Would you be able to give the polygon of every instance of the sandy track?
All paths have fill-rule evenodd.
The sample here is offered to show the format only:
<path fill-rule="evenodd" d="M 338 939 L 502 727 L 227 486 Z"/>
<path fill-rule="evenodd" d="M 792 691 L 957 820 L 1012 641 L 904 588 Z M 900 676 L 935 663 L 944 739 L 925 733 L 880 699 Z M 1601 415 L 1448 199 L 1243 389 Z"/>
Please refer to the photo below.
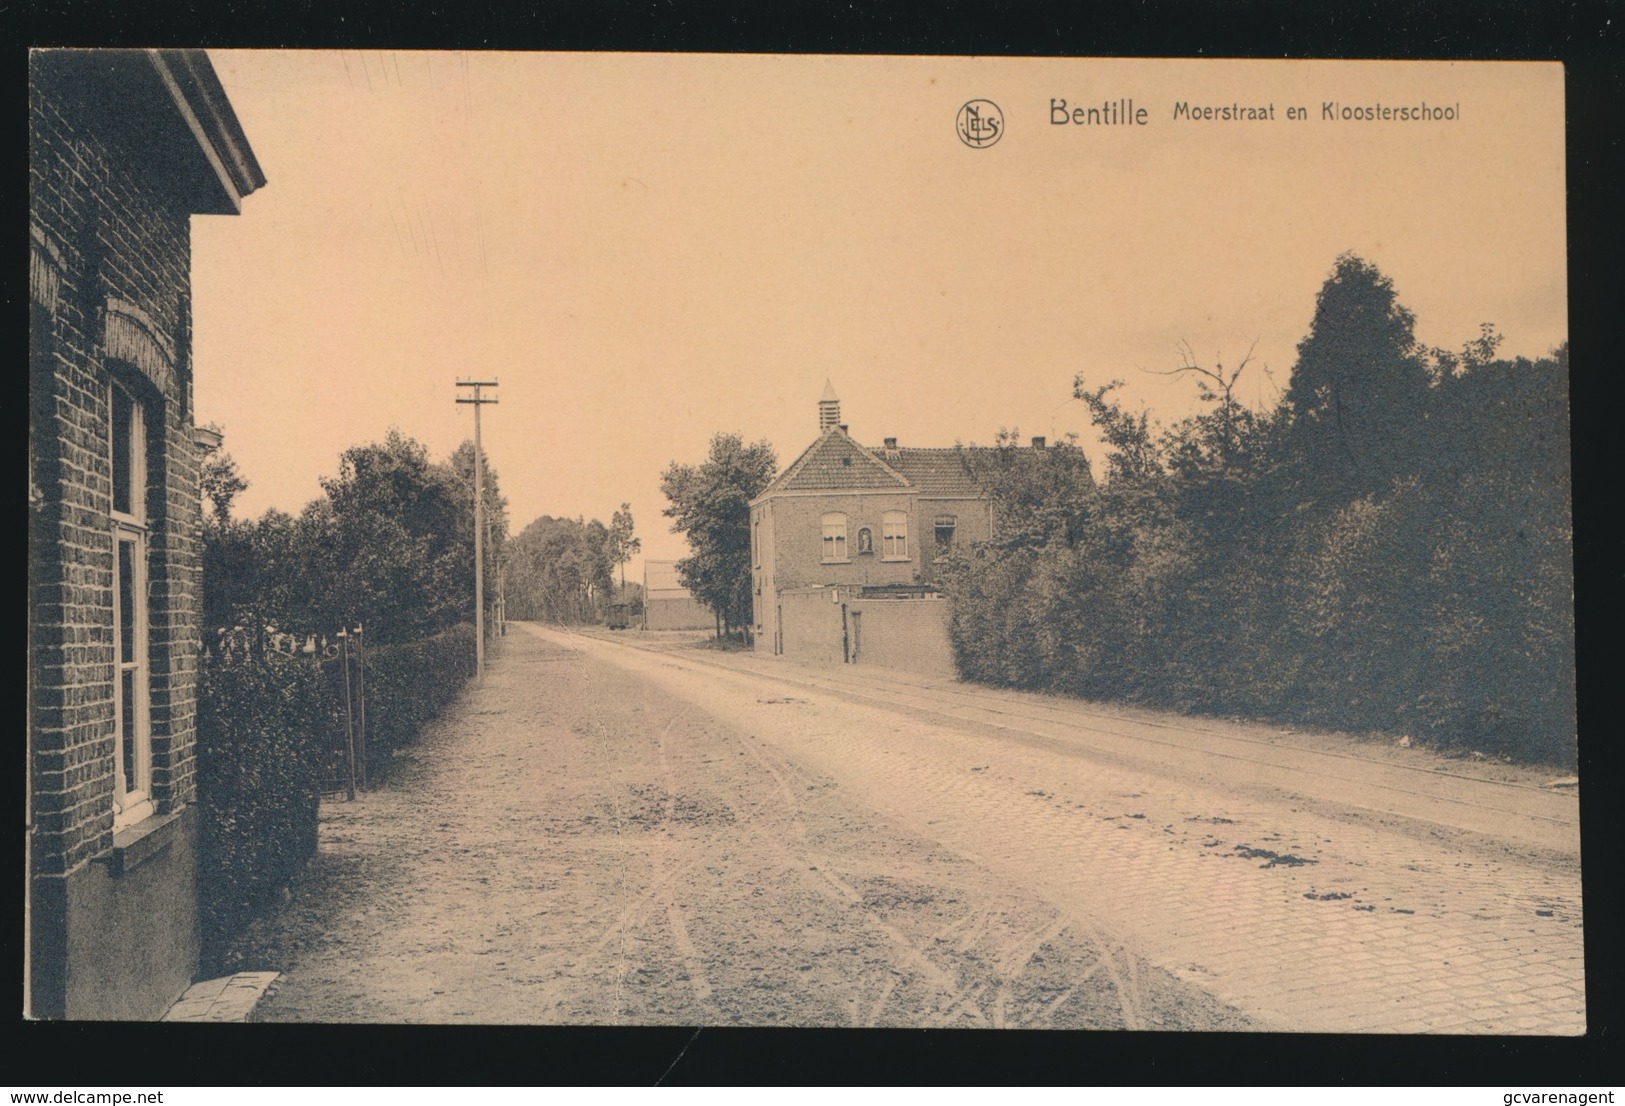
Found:
<path fill-rule="evenodd" d="M 280 970 L 287 979 L 257 1015 L 266 1021 L 1243 1029 L 1255 1023 L 1205 990 L 1141 958 L 1088 913 L 1067 909 L 879 805 L 841 769 L 763 736 L 705 697 L 739 690 L 693 689 L 692 673 L 677 672 L 676 691 L 642 672 L 517 628 L 496 650 L 486 680 L 402 758 L 387 784 L 353 802 L 324 804 L 321 849 L 284 908 L 243 935 L 234 966 Z M 779 720 L 794 706 L 756 687 L 745 704 Z"/>
<path fill-rule="evenodd" d="M 1248 1013 L 1262 1026 L 1294 1030 L 1486 1033 L 1578 1033 L 1585 1025 L 1575 795 L 1541 788 L 1541 774 L 1508 766 L 1451 763 L 1421 751 L 1362 746 L 1306 734 L 1279 745 L 1267 729 L 1149 714 L 1121 715 L 1085 704 L 955 685 L 922 689 L 916 679 L 871 668 L 810 669 L 767 658 L 682 649 L 652 652 L 638 635 L 571 635 L 535 630 L 695 702 L 798 765 L 838 782 L 861 806 L 975 864 L 998 886 L 1035 894 L 1099 947 L 1134 953 L 1110 982 L 1125 1001 L 1124 1024 L 1135 1024 L 1133 965 L 1142 957 Z"/>

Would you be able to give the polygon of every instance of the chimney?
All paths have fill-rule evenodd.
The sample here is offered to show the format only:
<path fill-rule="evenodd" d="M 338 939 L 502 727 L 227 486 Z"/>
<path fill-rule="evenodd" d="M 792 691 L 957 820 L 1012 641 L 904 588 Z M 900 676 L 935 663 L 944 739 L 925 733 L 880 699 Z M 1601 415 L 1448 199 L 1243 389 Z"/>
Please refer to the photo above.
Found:
<path fill-rule="evenodd" d="M 821 433 L 840 425 L 840 406 L 839 401 L 830 382 L 826 378 L 826 386 L 818 403 L 819 417 L 819 429 Z"/>
<path fill-rule="evenodd" d="M 1034 436 L 1031 440 L 1032 449 L 1043 450 L 1046 446 L 1046 438 L 1043 436 Z"/>
<path fill-rule="evenodd" d="M 884 452 L 888 460 L 896 460 L 898 455 L 897 437 L 886 437 L 884 440 Z"/>
<path fill-rule="evenodd" d="M 897 437 L 886 437 L 884 440 L 884 445 L 887 450 L 897 450 Z"/>

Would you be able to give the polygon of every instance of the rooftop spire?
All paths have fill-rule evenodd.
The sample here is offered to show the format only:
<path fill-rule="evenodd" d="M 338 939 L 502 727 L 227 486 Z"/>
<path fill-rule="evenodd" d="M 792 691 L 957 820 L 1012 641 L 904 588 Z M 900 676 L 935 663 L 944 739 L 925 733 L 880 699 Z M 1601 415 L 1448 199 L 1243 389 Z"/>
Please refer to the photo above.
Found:
<path fill-rule="evenodd" d="M 819 428 L 821 433 L 830 428 L 840 424 L 840 404 L 830 381 L 826 378 L 826 384 L 818 404 L 819 414 Z"/>

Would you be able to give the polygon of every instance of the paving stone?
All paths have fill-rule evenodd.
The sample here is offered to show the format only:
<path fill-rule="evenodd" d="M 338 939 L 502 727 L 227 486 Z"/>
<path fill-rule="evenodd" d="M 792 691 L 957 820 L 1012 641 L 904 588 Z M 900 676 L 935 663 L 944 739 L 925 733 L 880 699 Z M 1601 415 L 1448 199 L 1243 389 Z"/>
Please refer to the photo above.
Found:
<path fill-rule="evenodd" d="M 247 1021 L 270 986 L 281 977 L 278 972 L 245 972 L 195 984 L 167 1011 L 161 1020 L 170 1021 L 235 1022 Z"/>

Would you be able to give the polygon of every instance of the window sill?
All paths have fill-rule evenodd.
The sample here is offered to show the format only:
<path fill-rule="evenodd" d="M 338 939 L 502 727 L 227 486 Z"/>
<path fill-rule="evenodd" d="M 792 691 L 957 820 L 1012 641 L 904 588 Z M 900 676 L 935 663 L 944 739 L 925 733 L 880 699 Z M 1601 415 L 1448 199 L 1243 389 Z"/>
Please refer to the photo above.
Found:
<path fill-rule="evenodd" d="M 851 564 L 853 562 L 849 559 L 844 559 L 840 560 L 824 560 L 819 563 L 826 565 Z"/>
<path fill-rule="evenodd" d="M 133 825 L 116 831 L 111 851 L 96 858 L 98 863 L 105 864 L 112 875 L 119 876 L 166 852 L 174 842 L 179 831 L 180 811 L 150 816 Z"/>
<path fill-rule="evenodd" d="M 908 557 L 882 557 L 881 560 L 884 563 L 906 563 L 912 559 Z"/>

